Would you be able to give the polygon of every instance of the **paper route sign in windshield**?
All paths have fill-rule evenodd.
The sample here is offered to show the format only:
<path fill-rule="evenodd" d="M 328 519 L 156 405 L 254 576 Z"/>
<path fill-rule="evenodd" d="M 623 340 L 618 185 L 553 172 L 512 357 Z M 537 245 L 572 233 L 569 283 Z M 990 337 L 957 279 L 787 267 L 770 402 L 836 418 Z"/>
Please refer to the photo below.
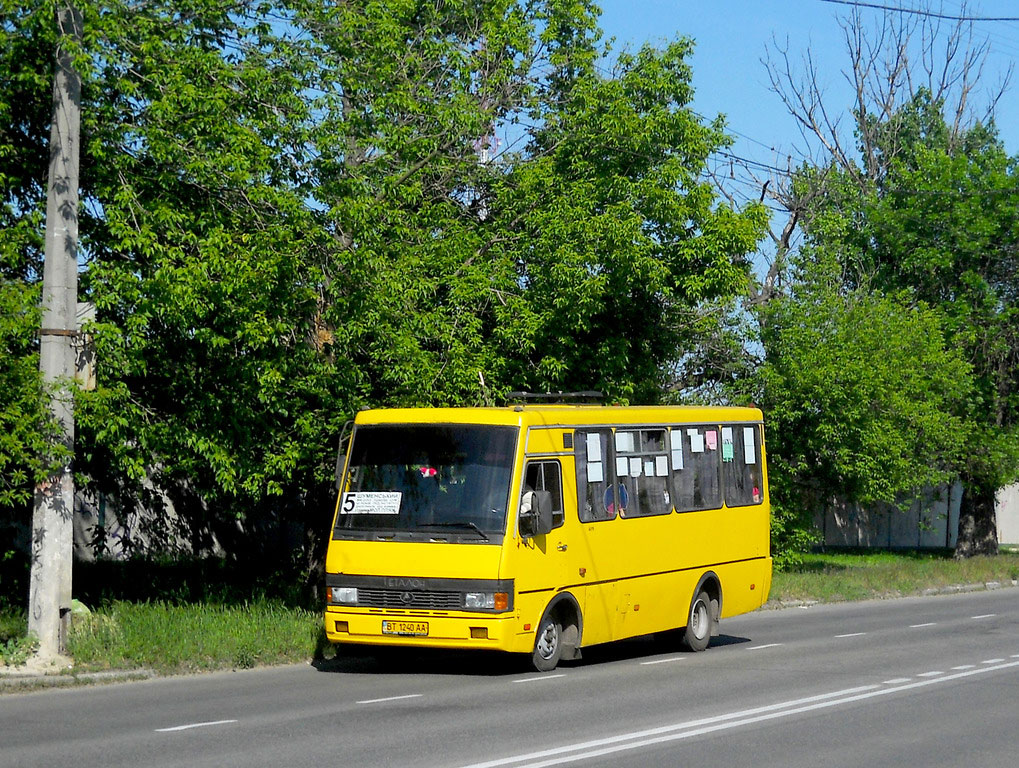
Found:
<path fill-rule="evenodd" d="M 341 511 L 345 514 L 390 515 L 399 515 L 402 496 L 402 492 L 374 492 L 363 491 L 344 493 Z"/>

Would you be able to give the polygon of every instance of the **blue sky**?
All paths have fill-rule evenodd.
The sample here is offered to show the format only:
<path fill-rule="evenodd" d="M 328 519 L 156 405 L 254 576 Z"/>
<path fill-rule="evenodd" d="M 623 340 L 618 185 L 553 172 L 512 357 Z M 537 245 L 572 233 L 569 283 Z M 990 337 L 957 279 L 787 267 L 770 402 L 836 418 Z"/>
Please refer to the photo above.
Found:
<path fill-rule="evenodd" d="M 847 6 L 819 0 L 601 0 L 601 26 L 607 37 L 615 37 L 614 48 L 636 48 L 646 42 L 661 44 L 680 36 L 693 38 L 697 45 L 692 62 L 696 93 L 694 108 L 707 117 L 726 114 L 729 130 L 737 138 L 733 153 L 759 161 L 785 166 L 785 157 L 803 144 L 795 125 L 777 96 L 770 91 L 768 75 L 761 61 L 772 38 L 788 44 L 792 59 L 798 63 L 808 46 L 814 59 L 820 63 L 832 104 L 849 105 L 842 71 L 848 63 L 839 20 L 852 10 Z M 1019 21 L 976 21 L 975 33 L 988 39 L 991 51 L 985 77 L 988 86 L 996 84 L 1001 73 L 1019 57 Z M 999 131 L 1010 154 L 1019 155 L 1019 72 L 997 109 Z M 1019 3 L 1015 0 L 971 0 L 966 11 L 970 16 L 1019 17 Z M 911 8 L 928 7 L 946 14 L 959 14 L 963 1 L 957 0 L 870 0 L 874 4 Z M 879 19 L 882 11 L 865 9 L 863 13 Z"/>

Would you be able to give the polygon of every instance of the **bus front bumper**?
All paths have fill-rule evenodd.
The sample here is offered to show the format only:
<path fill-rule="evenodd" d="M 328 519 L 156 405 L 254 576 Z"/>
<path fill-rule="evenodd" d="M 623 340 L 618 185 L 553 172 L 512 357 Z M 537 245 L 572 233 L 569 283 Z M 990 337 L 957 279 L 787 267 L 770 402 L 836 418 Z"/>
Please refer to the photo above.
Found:
<path fill-rule="evenodd" d="M 360 611 L 329 606 L 325 613 L 325 628 L 327 639 L 333 643 L 340 643 L 431 648 L 470 648 L 519 652 L 530 651 L 534 636 L 533 632 L 522 631 L 518 617 L 513 612 L 502 615 L 475 614 L 439 615 L 422 612 Z"/>

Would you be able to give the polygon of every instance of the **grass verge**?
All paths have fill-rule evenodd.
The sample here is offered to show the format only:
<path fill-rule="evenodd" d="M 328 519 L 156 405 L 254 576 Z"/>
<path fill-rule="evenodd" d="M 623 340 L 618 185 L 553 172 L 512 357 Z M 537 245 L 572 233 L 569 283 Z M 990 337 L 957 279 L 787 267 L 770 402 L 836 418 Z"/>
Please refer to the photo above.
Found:
<path fill-rule="evenodd" d="M 262 600 L 243 605 L 194 604 L 176 605 L 165 602 L 136 603 L 117 601 L 86 616 L 75 617 L 68 640 L 69 651 L 75 662 L 76 671 L 147 668 L 163 674 L 242 668 L 306 661 L 321 656 L 325 648 L 321 614 L 267 600 Z"/>
<path fill-rule="evenodd" d="M 181 601 L 179 596 L 147 600 L 112 599 L 106 594 L 91 614 L 74 616 L 68 645 L 75 662 L 75 673 L 141 669 L 168 674 L 302 662 L 332 654 L 322 631 L 322 612 L 294 605 L 290 600 L 264 597 L 234 602 L 213 599 Z M 807 555 L 799 566 L 774 574 L 770 598 L 772 603 L 805 601 L 832 602 L 915 595 L 956 586 L 998 582 L 1004 586 L 1019 578 L 1019 552 L 955 561 L 948 552 L 843 552 Z M 0 602 L 0 664 L 19 665 L 31 651 L 24 609 Z"/>
<path fill-rule="evenodd" d="M 801 564 L 774 574 L 769 601 L 778 603 L 800 601 L 834 602 L 918 595 L 959 585 L 987 584 L 994 581 L 1006 587 L 1019 578 L 1019 553 L 1004 553 L 990 557 L 976 557 L 956 561 L 949 552 L 848 552 L 807 554 Z"/>

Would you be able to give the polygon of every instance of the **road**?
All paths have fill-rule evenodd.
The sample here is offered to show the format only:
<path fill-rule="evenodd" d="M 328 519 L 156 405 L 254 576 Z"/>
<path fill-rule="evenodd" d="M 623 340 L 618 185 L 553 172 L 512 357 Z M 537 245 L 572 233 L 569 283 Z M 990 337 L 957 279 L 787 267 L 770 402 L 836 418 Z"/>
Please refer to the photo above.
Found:
<path fill-rule="evenodd" d="M 1019 588 L 967 594 L 767 611 L 722 621 L 722 635 L 704 654 L 679 653 L 669 641 L 645 639 L 585 650 L 584 659 L 547 674 L 534 673 L 503 657 L 421 654 L 346 659 L 316 668 L 305 665 L 0 696 L 0 766 L 265 766 L 412 767 L 533 768 L 540 766 L 803 766 L 968 766 L 1015 768 L 1019 755 Z"/>

